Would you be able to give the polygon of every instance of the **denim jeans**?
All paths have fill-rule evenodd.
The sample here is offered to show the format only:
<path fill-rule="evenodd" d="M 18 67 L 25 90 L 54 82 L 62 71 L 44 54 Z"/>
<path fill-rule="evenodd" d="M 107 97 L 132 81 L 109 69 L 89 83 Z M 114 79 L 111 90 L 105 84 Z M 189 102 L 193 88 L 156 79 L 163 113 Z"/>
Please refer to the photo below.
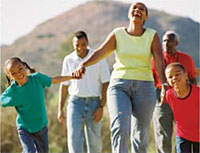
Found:
<path fill-rule="evenodd" d="M 128 144 L 131 133 L 131 145 L 132 153 L 146 153 L 146 149 L 148 144 L 149 128 L 156 100 L 154 85 L 152 81 L 140 81 L 136 80 L 116 79 L 112 79 L 109 85 L 107 94 L 108 98 L 108 106 L 110 118 L 111 127 L 111 131 L 112 153 L 128 153 Z"/>
<path fill-rule="evenodd" d="M 102 152 L 101 131 L 101 121 L 97 123 L 94 123 L 93 118 L 93 113 L 96 111 L 100 104 L 100 98 L 98 97 L 91 97 L 85 98 L 74 96 L 70 96 L 69 101 L 68 99 L 67 114 L 67 125 L 68 143 L 68 147 L 69 153 L 84 153 L 83 144 L 83 132 L 82 128 L 84 124 L 85 138 L 86 142 L 87 150 L 88 153 L 100 153 Z"/>
<path fill-rule="evenodd" d="M 41 131 L 33 133 L 29 133 L 29 132 L 23 129 L 18 129 L 18 132 L 19 138 L 23 148 L 23 153 L 48 153 L 48 128 L 46 127 L 44 127 Z"/>
<path fill-rule="evenodd" d="M 153 119 L 154 131 L 156 146 L 157 153 L 171 153 L 172 149 L 172 142 L 173 126 L 174 116 L 173 118 L 173 113 L 169 105 L 167 104 L 165 104 L 161 105 L 160 102 L 161 101 L 160 98 L 161 89 L 157 88 L 156 89 L 157 101 L 155 109 L 153 115 Z"/>
<path fill-rule="evenodd" d="M 199 153 L 200 143 L 198 142 L 194 142 L 181 138 L 177 136 L 176 137 L 176 143 L 177 153 Z"/>

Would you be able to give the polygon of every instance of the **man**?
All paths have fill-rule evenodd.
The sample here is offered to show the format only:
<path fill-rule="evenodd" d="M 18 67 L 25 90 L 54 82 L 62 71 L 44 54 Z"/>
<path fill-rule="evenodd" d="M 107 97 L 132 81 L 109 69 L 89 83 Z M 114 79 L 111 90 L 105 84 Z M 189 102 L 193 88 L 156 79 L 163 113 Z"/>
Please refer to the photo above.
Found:
<path fill-rule="evenodd" d="M 88 153 L 102 153 L 101 130 L 101 121 L 103 114 L 103 109 L 106 103 L 106 91 L 109 83 L 110 75 L 109 68 L 105 60 L 89 67 L 88 68 L 83 78 L 79 80 L 72 80 L 62 83 L 60 87 L 59 99 L 58 110 L 58 121 L 61 123 L 65 117 L 63 109 L 68 92 L 70 96 L 68 100 L 67 113 L 67 127 L 68 143 L 68 147 L 69 153 L 83 153 L 83 135 L 82 128 L 84 124 L 85 137 Z M 82 31 L 79 31 L 74 34 L 73 41 L 74 52 L 64 58 L 62 71 L 62 75 L 70 74 L 77 68 L 80 63 L 89 57 L 92 51 L 88 46 L 88 39 L 86 33 Z"/>
<path fill-rule="evenodd" d="M 157 103 L 155 108 L 153 117 L 154 129 L 155 138 L 156 144 L 156 148 L 158 153 L 171 153 L 171 140 L 173 129 L 173 120 L 174 122 L 173 114 L 168 104 L 165 104 L 161 105 L 160 103 L 160 99 L 161 85 L 160 80 L 155 69 L 155 66 L 152 60 L 152 69 L 154 77 L 156 90 L 157 98 Z M 173 31 L 168 31 L 164 34 L 162 42 L 164 51 L 163 54 L 166 66 L 171 63 L 174 62 L 178 62 L 182 64 L 185 68 L 187 73 L 188 73 L 190 83 L 192 83 L 196 84 L 195 71 L 194 63 L 191 57 L 188 55 L 182 52 L 179 51 L 178 52 L 176 48 L 179 42 L 179 36 Z M 167 82 L 166 85 L 168 85 Z"/>

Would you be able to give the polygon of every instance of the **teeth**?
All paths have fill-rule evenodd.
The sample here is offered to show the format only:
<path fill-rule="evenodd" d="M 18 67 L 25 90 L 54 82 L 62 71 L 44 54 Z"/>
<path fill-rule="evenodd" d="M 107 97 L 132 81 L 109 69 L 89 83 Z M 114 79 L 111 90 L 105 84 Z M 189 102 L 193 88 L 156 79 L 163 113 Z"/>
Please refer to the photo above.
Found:
<path fill-rule="evenodd" d="M 134 16 L 138 16 L 141 17 L 141 14 L 137 13 L 136 12 Z"/>

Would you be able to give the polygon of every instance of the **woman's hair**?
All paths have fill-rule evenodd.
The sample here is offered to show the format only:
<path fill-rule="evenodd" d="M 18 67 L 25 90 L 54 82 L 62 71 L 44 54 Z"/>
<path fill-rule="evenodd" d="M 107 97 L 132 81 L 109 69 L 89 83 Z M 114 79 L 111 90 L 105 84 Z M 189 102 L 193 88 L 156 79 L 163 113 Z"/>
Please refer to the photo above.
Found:
<path fill-rule="evenodd" d="M 8 77 L 6 68 L 8 65 L 9 64 L 15 64 L 13 63 L 18 62 L 24 65 L 26 69 L 28 69 L 30 73 L 32 73 L 36 72 L 34 68 L 32 68 L 25 62 L 20 59 L 21 58 L 15 57 L 11 57 L 13 58 L 9 58 L 9 59 L 5 61 L 4 67 L 4 71 L 6 75 L 7 82 L 6 87 L 10 86 L 11 82 L 10 78 Z"/>
<path fill-rule="evenodd" d="M 165 70 L 165 71 L 170 68 L 174 67 L 178 67 L 179 68 L 185 73 L 185 71 L 186 73 L 185 68 L 181 63 L 177 62 L 172 62 L 174 63 L 171 63 L 168 65 L 167 66 Z"/>

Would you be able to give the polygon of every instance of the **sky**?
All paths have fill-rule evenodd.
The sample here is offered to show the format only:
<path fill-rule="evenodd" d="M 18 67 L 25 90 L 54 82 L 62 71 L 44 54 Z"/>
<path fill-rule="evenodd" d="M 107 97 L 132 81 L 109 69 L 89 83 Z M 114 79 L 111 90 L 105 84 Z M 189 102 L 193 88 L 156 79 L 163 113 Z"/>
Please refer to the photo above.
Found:
<path fill-rule="evenodd" d="M 65 12 L 66 11 L 90 0 L 1 0 L 0 7 L 1 13 L 0 22 L 1 35 L 0 40 L 0 44 L 6 44 L 8 45 L 13 43 L 17 39 L 24 35 L 28 34 L 30 32 L 38 25 Z M 189 17 L 195 21 L 200 22 L 200 0 L 117 0 L 126 3 L 131 3 L 136 1 L 140 1 L 145 3 L 148 8 L 152 9 L 161 10 L 171 14 L 177 15 L 185 17 Z"/>

